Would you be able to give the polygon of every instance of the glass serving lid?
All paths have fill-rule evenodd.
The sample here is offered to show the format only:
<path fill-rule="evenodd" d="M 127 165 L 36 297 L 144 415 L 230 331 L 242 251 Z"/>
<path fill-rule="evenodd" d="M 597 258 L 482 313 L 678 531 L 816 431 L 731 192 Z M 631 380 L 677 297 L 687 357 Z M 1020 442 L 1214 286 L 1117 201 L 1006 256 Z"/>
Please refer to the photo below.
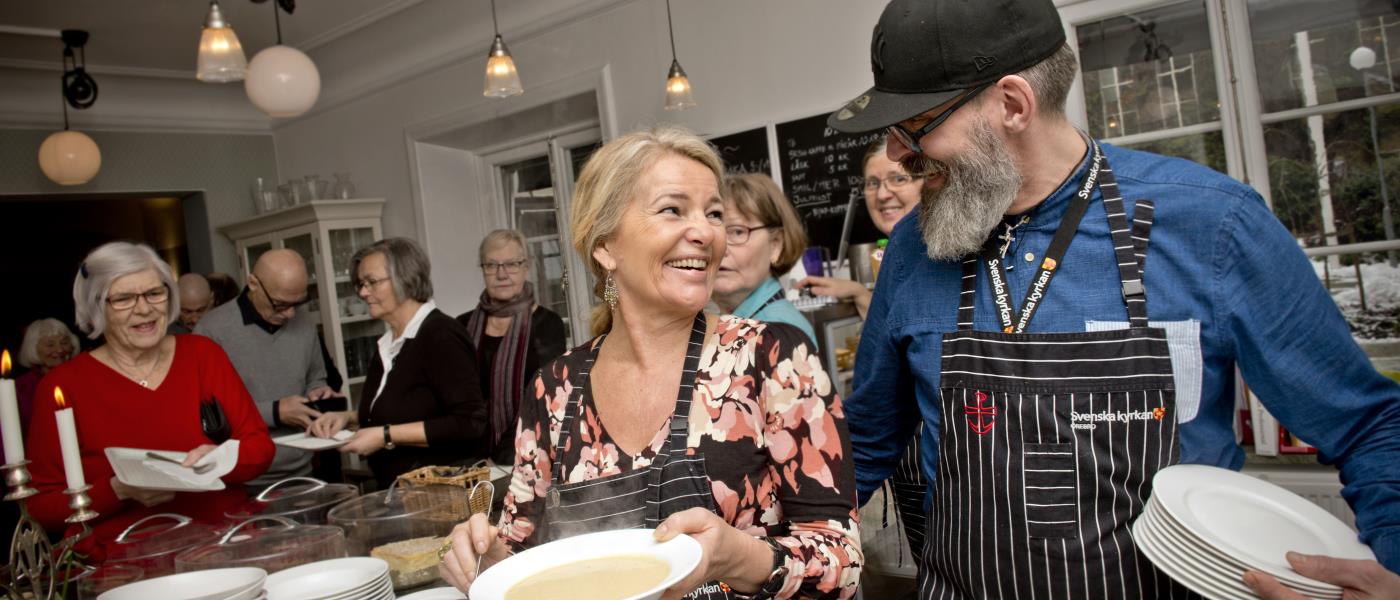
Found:
<path fill-rule="evenodd" d="M 299 565 L 347 556 L 345 533 L 339 527 L 323 525 L 303 525 L 285 517 L 261 516 L 243 522 L 231 529 L 215 542 L 198 546 L 181 552 L 175 559 L 176 572 L 185 572 L 219 568 L 254 567 L 262 568 L 270 573 Z M 259 523 L 272 523 L 272 527 L 253 527 Z"/>
<path fill-rule="evenodd" d="M 326 524 L 326 513 L 340 503 L 358 497 L 360 492 L 356 486 L 348 484 L 331 484 L 310 477 L 293 477 L 274 483 L 258 495 L 239 507 L 226 513 L 226 517 L 240 522 L 256 516 L 281 516 L 303 524 Z"/>

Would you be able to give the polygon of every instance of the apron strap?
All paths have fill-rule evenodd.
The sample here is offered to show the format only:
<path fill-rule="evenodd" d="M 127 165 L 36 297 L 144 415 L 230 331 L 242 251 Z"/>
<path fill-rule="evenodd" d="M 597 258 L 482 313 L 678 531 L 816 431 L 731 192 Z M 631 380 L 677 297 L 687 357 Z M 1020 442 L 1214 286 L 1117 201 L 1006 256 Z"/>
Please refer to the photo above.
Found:
<path fill-rule="evenodd" d="M 1134 257 L 1137 264 L 1137 273 L 1140 280 L 1143 276 L 1155 210 L 1154 202 L 1149 199 L 1138 199 L 1135 204 L 1132 235 L 1134 247 Z M 1147 327 L 1145 286 L 1142 295 L 1135 297 L 1125 298 L 1129 311 L 1131 327 Z M 1140 308 L 1135 311 L 1135 306 Z"/>
<path fill-rule="evenodd" d="M 1105 164 L 1100 173 L 1100 187 L 1114 247 L 1116 260 L 1120 276 L 1122 296 L 1126 306 L 1131 327 L 1147 327 L 1147 317 L 1145 289 L 1143 283 L 1143 271 L 1137 256 L 1140 244 L 1145 259 L 1147 240 L 1150 234 L 1151 208 L 1147 209 L 1146 227 L 1135 223 L 1142 217 L 1144 209 L 1136 208 L 1134 216 L 1135 225 L 1130 228 L 1127 219 L 1122 197 L 1111 166 Z M 1141 242 L 1135 241 L 1133 237 L 1143 237 Z M 1140 230 L 1143 235 L 1135 236 Z"/>
<path fill-rule="evenodd" d="M 600 349 L 608 334 L 603 333 L 596 341 L 589 350 L 581 367 L 578 372 L 579 382 L 572 391 L 565 407 L 557 443 L 548 434 L 546 442 L 549 446 L 552 466 L 551 468 L 552 492 L 565 483 L 563 473 L 562 463 L 564 454 L 563 450 L 571 436 L 571 428 L 575 415 L 582 410 L 582 396 L 590 389 L 589 374 L 597 358 Z M 557 502 L 557 490 L 550 498 L 550 502 Z"/>
<path fill-rule="evenodd" d="M 650 466 L 648 476 L 648 525 L 654 527 L 660 523 L 662 503 L 662 471 L 674 451 L 684 454 L 687 447 L 689 429 L 688 419 L 699 360 L 704 345 L 707 326 L 707 318 L 703 312 L 695 317 L 687 348 L 678 394 L 670 424 L 668 437 Z"/>
<path fill-rule="evenodd" d="M 975 310 L 976 290 L 979 266 L 978 253 L 973 253 L 963 260 L 962 281 L 957 318 L 957 329 L 963 331 L 971 331 L 973 327 L 973 322 Z"/>

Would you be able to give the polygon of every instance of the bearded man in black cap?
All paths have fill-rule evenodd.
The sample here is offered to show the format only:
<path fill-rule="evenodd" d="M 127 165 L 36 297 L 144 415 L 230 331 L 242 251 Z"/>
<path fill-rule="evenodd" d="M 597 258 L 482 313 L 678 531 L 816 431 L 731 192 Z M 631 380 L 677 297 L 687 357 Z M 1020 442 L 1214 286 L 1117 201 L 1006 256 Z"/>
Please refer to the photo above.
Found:
<path fill-rule="evenodd" d="M 1139 552 L 1129 526 L 1143 513 L 1157 471 L 1182 463 L 1240 469 L 1244 456 L 1233 435 L 1236 367 L 1274 416 L 1338 467 L 1362 537 L 1381 562 L 1292 554 L 1288 558 L 1296 572 L 1361 593 L 1400 597 L 1400 386 L 1376 373 L 1296 242 L 1252 188 L 1195 163 L 1099 144 L 1069 122 L 1063 108 L 1078 65 L 1051 0 L 893 0 L 880 18 L 870 46 L 875 86 L 833 114 L 828 125 L 845 132 L 888 130 L 888 155 L 927 181 L 917 219 L 906 219 L 893 231 L 857 354 L 855 389 L 846 402 L 862 503 L 893 470 L 916 424 L 923 421 L 922 459 L 932 498 L 926 545 L 920 557 L 919 592 L 922 598 L 1151 598 L 1193 595 Z M 1295 593 L 1265 573 L 1249 571 L 1231 585 L 1271 598 L 1291 598 Z"/>

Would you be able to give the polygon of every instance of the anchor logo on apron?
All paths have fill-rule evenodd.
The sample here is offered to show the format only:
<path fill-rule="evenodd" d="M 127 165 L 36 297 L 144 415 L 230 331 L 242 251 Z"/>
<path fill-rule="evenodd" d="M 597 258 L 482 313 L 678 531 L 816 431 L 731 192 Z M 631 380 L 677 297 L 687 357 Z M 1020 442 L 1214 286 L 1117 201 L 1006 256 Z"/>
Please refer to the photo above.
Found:
<path fill-rule="evenodd" d="M 983 405 L 987 400 L 987 394 L 978 390 L 975 394 L 976 405 L 964 405 L 963 409 L 969 426 L 976 434 L 983 435 L 991 432 L 994 426 L 998 410 L 995 405 Z"/>

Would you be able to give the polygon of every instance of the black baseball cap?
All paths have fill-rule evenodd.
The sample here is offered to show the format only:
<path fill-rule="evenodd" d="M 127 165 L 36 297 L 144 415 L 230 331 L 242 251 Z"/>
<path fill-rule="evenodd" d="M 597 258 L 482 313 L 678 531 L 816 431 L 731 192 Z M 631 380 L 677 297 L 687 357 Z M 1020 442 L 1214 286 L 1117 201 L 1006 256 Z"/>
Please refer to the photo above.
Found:
<path fill-rule="evenodd" d="M 851 134 L 881 129 L 915 116 L 956 97 L 965 90 L 999 80 L 1003 76 L 1021 71 L 1050 57 L 1066 42 L 1065 32 L 1052 0 L 892 0 L 885 8 L 872 34 L 871 57 L 875 86 L 830 115 L 828 126 Z"/>

